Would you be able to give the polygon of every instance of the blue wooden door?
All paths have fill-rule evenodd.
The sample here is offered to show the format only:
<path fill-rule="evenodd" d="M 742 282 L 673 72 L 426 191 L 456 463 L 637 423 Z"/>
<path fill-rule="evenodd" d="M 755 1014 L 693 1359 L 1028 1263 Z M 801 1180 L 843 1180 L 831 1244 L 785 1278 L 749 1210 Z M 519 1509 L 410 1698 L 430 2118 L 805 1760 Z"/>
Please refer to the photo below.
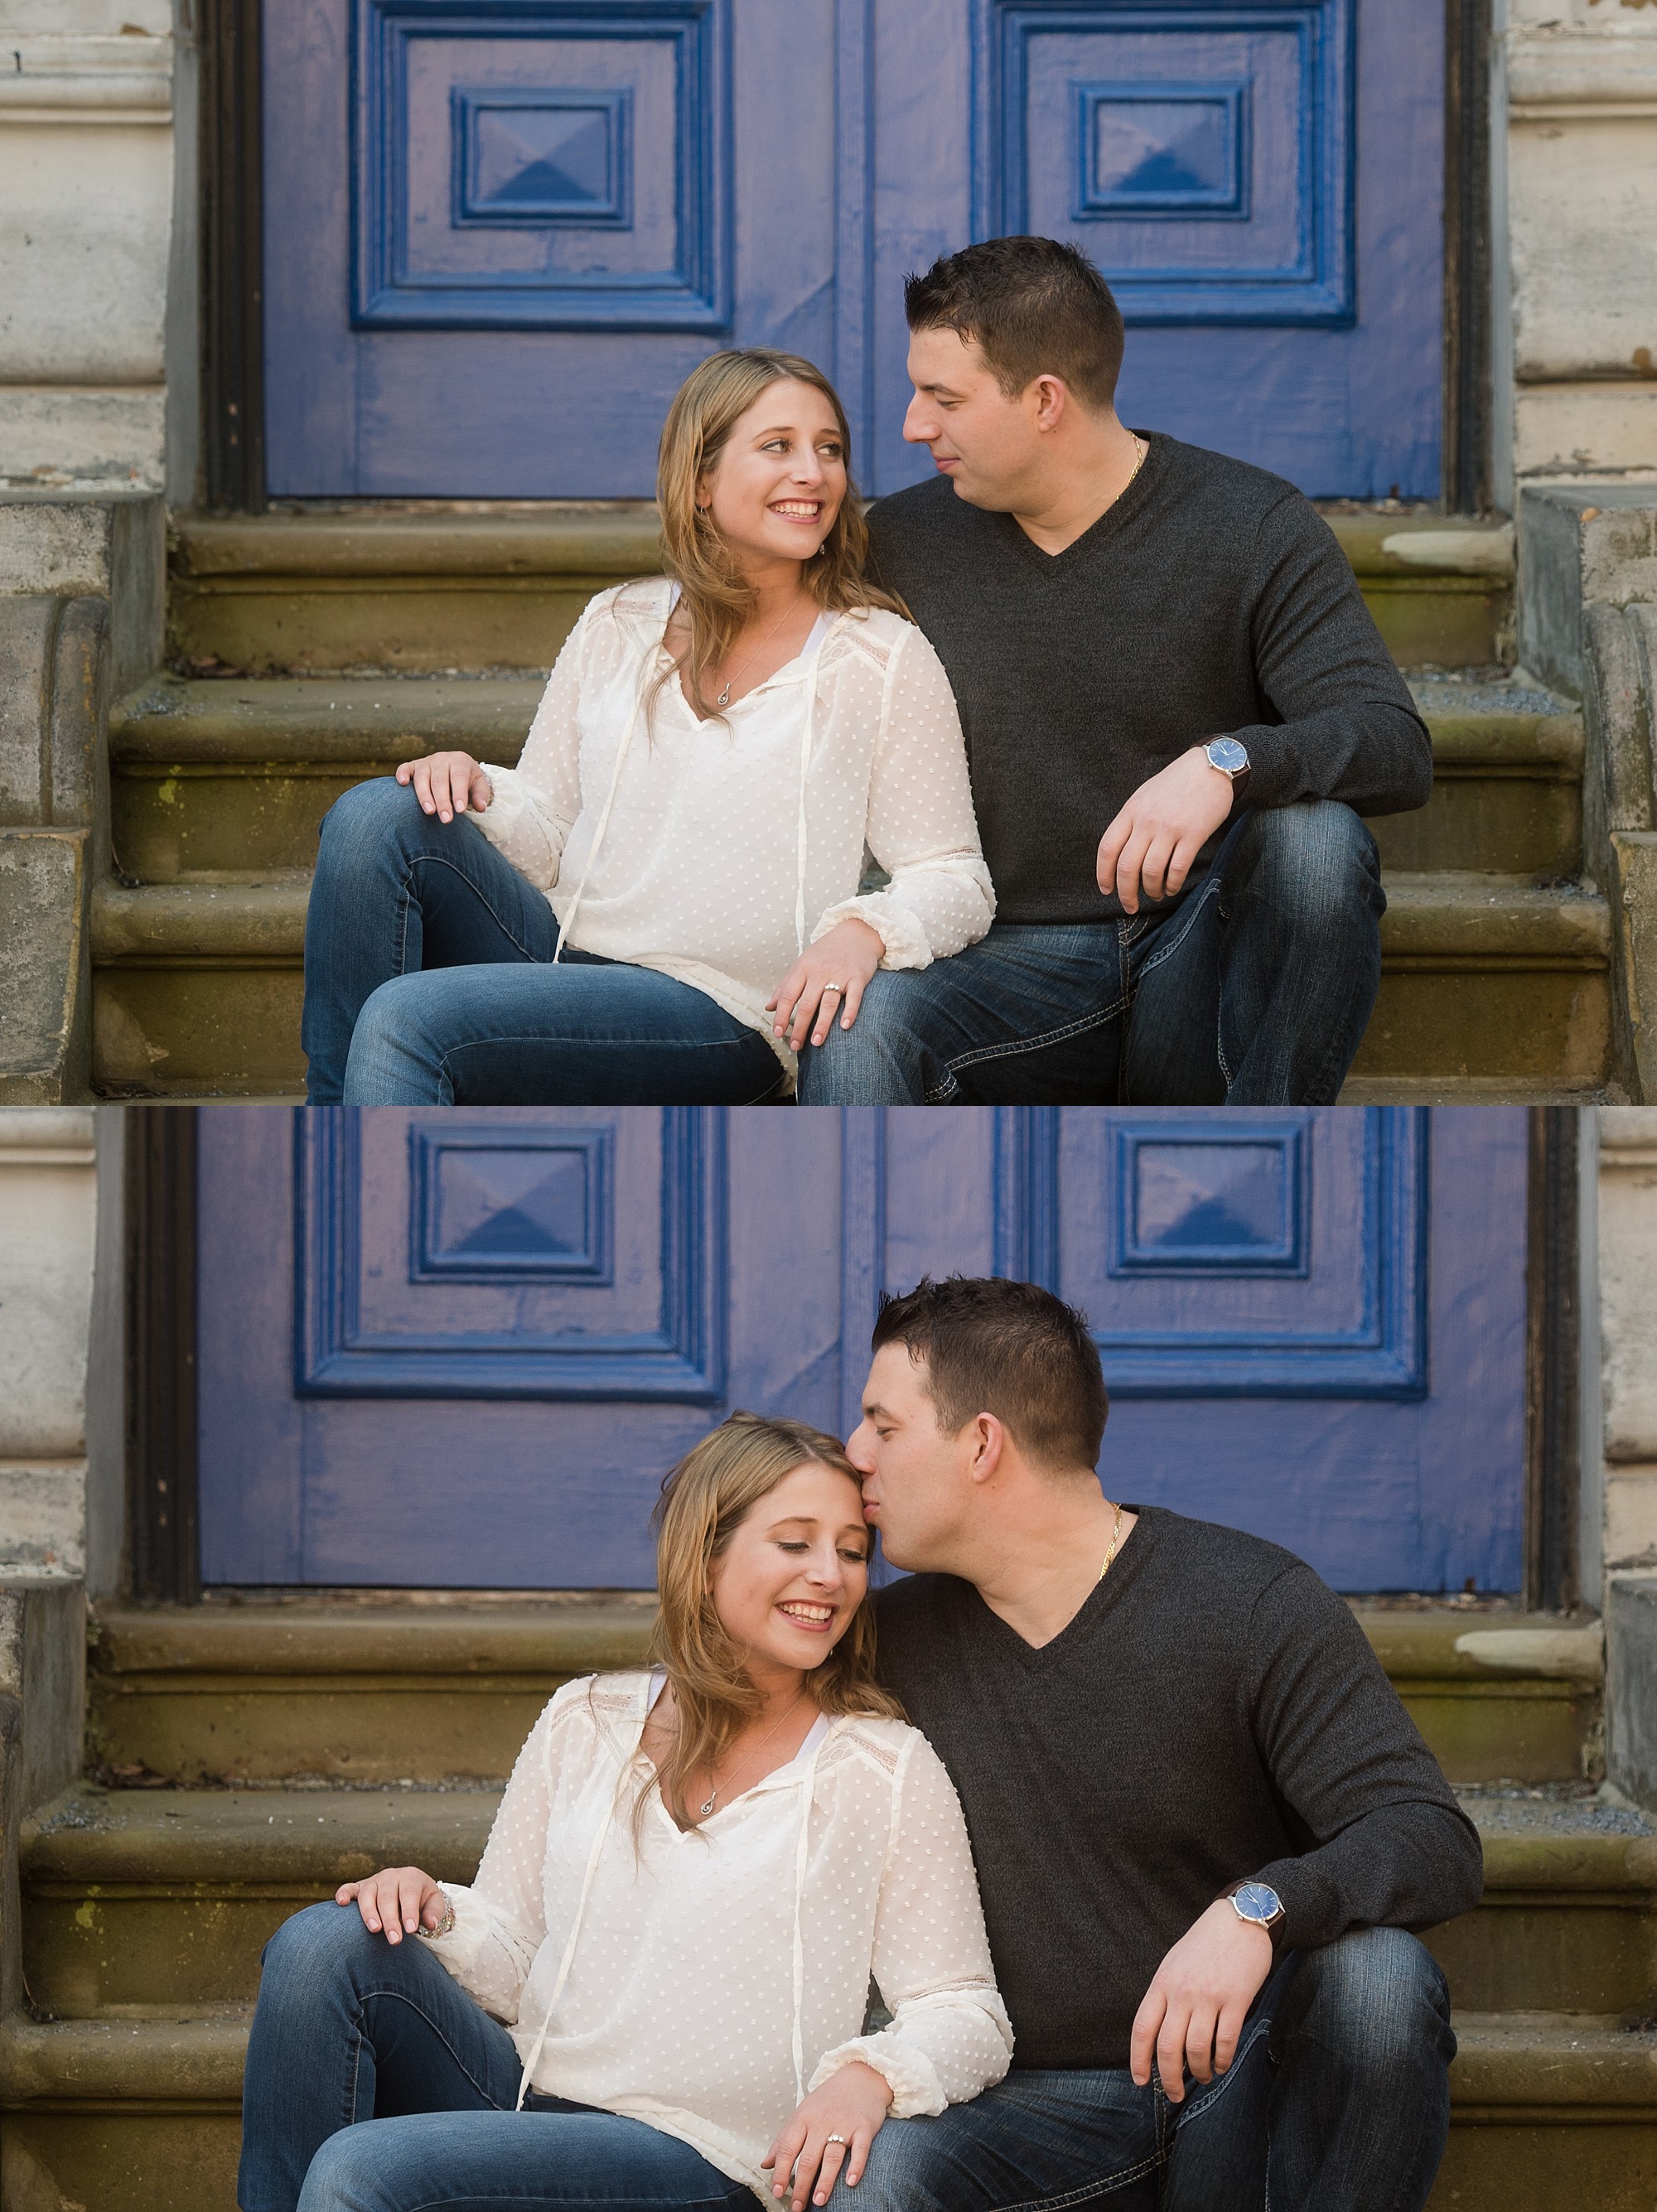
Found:
<path fill-rule="evenodd" d="M 1126 417 L 1272 466 L 1315 495 L 1435 496 L 1438 493 L 1442 187 L 1442 0 L 1187 0 L 1160 7 L 1141 0 L 264 0 L 267 465 L 276 495 L 649 496 L 665 404 L 694 362 L 721 344 L 775 343 L 809 354 L 840 381 L 866 488 L 891 489 L 928 465 L 903 445 L 903 276 L 974 238 L 1031 229 L 1079 240 L 1116 284 L 1131 330 L 1121 403 Z"/>
<path fill-rule="evenodd" d="M 732 1406 L 787 1413 L 845 1434 L 855 1422 L 877 1295 L 950 1270 L 1041 1279 L 1089 1312 L 1114 1400 L 1100 1469 L 1112 1493 L 1245 1527 L 1291 1546 L 1344 1589 L 1514 1589 L 1520 1580 L 1525 1321 L 1526 1118 L 1510 1109 L 1131 1113 L 1095 1109 L 586 1110 L 473 1114 L 239 1109 L 205 1110 L 200 1125 L 200 1449 L 203 1573 L 209 1583 L 559 1588 L 649 1586 L 648 1513 L 665 1469 Z"/>

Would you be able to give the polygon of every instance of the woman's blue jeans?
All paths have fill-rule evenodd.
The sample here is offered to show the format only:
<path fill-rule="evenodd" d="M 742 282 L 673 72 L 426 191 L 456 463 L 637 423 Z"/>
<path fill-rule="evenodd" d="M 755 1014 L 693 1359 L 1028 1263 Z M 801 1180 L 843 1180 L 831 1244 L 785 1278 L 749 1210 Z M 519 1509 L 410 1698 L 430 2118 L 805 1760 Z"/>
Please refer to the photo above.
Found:
<path fill-rule="evenodd" d="M 486 2014 L 416 1937 L 393 1946 L 366 1929 L 355 1905 L 314 1905 L 289 1919 L 268 1944 L 246 2063 L 238 2204 L 247 2212 L 733 2212 L 756 2205 L 751 2191 L 721 2173 L 689 2146 L 640 2122 L 532 2094 L 518 2112 L 519 2055 L 506 2029 Z"/>
<path fill-rule="evenodd" d="M 553 966 L 558 926 L 548 902 L 464 817 L 446 823 L 423 811 L 412 788 L 380 778 L 348 790 L 325 817 L 307 922 L 302 1032 L 311 1103 L 444 1104 L 750 1103 L 770 1098 L 784 1083 L 782 1066 L 765 1039 L 693 988 L 660 973 L 569 949 Z"/>

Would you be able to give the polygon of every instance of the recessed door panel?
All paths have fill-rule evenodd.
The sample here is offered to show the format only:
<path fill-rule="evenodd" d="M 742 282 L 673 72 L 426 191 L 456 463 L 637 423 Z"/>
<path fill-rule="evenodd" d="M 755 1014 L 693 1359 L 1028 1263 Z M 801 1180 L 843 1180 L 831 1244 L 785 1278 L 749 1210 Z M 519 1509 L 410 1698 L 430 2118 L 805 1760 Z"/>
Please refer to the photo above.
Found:
<path fill-rule="evenodd" d="M 733 1406 L 792 1415 L 844 1435 L 855 1422 L 880 1293 L 956 1272 L 1041 1280 L 1089 1314 L 1114 1401 L 1100 1470 L 1111 1493 L 1247 1528 L 1290 1546 L 1344 1589 L 1514 1589 L 1520 1581 L 1525 1392 L 1526 1116 L 1509 1109 L 1154 1114 L 1088 1109 L 569 1110 L 482 1114 L 207 1109 L 201 1118 L 200 1437 L 203 1572 L 209 1583 L 513 1588 L 647 1587 L 652 1577 L 648 1516 L 666 1468 Z"/>

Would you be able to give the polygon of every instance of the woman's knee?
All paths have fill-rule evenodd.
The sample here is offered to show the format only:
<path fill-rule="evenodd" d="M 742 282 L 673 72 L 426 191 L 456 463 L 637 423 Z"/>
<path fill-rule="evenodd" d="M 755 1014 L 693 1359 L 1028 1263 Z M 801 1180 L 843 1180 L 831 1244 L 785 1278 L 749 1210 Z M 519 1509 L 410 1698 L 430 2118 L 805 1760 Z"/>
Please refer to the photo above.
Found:
<path fill-rule="evenodd" d="M 270 1938 L 264 1950 L 262 1989 L 274 1982 L 293 1981 L 313 1990 L 337 1974 L 348 1978 L 370 1958 L 377 1944 L 382 1952 L 391 1948 L 367 1929 L 355 1905 L 342 1906 L 326 1900 L 309 1906 L 291 1916 Z"/>
<path fill-rule="evenodd" d="M 336 800 L 323 818 L 319 833 L 323 848 L 331 854 L 344 848 L 358 852 L 365 846 L 373 848 L 419 828 L 427 820 L 411 787 L 398 784 L 393 777 L 376 777 L 352 786 Z"/>
<path fill-rule="evenodd" d="M 299 2197 L 298 2212 L 395 2212 L 396 2200 L 390 2191 L 382 2145 L 375 2140 L 377 2130 L 373 2122 L 343 2128 L 323 2142 L 313 2157 Z"/>

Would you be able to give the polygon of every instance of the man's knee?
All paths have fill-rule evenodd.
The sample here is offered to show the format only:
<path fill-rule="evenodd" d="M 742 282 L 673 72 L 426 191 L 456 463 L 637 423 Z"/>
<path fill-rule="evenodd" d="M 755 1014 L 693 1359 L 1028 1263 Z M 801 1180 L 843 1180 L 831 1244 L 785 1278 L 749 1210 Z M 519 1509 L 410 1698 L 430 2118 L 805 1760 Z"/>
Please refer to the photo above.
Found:
<path fill-rule="evenodd" d="M 1378 918 L 1386 903 L 1381 890 L 1379 854 L 1372 834 L 1359 816 L 1341 802 L 1320 799 L 1253 813 L 1239 855 L 1244 886 L 1308 923 L 1318 924 L 1366 908 Z"/>
<path fill-rule="evenodd" d="M 1292 2033 L 1307 2027 L 1322 2048 L 1336 2052 L 1368 2075 L 1405 2075 L 1421 2066 L 1442 2067 L 1454 2055 L 1448 1986 L 1442 1969 L 1419 1940 L 1402 1929 L 1380 1928 L 1354 1932 L 1301 1958 L 1279 2022 Z"/>
<path fill-rule="evenodd" d="M 915 1018 L 919 1010 L 907 971 L 877 970 L 865 990 L 855 1022 L 849 1030 L 835 1026 L 821 1048 L 807 1047 L 800 1055 L 798 1096 L 802 1104 L 921 1103 Z"/>

